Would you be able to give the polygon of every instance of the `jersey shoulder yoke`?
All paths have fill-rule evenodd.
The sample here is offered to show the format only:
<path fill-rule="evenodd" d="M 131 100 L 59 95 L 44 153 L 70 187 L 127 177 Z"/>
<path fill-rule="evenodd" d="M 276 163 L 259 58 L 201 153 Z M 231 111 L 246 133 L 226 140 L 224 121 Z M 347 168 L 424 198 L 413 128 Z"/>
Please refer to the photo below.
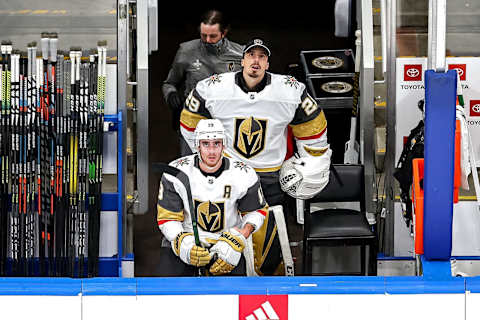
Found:
<path fill-rule="evenodd" d="M 234 89 L 235 81 L 235 72 L 227 72 L 229 73 L 214 74 L 199 82 L 196 87 L 198 92 L 205 100 L 216 99 L 220 99 L 224 97 L 231 97 L 233 93 Z"/>
<path fill-rule="evenodd" d="M 301 96 L 305 88 L 305 85 L 297 80 L 292 76 L 289 75 L 271 74 L 271 78 L 272 94 L 274 95 L 274 99 L 281 101 L 291 101 L 297 103 L 299 103 L 301 99 Z"/>

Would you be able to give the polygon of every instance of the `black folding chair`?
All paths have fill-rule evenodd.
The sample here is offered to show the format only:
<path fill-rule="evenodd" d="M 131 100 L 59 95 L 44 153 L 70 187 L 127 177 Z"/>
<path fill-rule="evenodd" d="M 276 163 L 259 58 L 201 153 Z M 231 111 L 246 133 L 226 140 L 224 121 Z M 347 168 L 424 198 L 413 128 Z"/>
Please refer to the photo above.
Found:
<path fill-rule="evenodd" d="M 376 275 L 377 242 L 376 236 L 366 218 L 364 188 L 364 169 L 362 165 L 332 165 L 329 184 L 318 195 L 311 199 L 305 201 L 304 210 L 303 268 L 304 275 L 312 275 L 312 247 L 342 247 L 359 246 L 361 259 L 360 273 L 344 272 L 340 270 L 330 273 L 318 273 L 322 275 L 358 274 L 363 275 Z M 360 210 L 344 209 L 322 209 L 311 213 L 311 204 L 321 202 L 360 202 Z M 369 248 L 368 261 L 368 266 L 366 266 L 367 254 L 367 247 Z"/>

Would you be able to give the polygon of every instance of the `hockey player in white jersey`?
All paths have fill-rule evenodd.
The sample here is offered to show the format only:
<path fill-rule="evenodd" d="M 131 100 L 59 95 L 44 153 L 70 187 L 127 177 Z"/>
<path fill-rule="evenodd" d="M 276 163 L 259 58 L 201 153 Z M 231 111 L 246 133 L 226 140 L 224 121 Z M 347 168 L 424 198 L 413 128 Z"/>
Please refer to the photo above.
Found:
<path fill-rule="evenodd" d="M 193 149 L 193 133 L 197 124 L 201 119 L 210 118 L 219 119 L 225 127 L 227 139 L 225 151 L 226 155 L 238 158 L 254 168 L 260 177 L 262 187 L 269 206 L 283 204 L 283 194 L 279 181 L 279 173 L 286 156 L 288 127 L 291 127 L 296 143 L 297 152 L 300 158 L 310 158 L 309 163 L 317 161 L 322 164 L 318 169 L 322 178 L 328 179 L 328 170 L 331 154 L 327 138 L 327 122 L 323 111 L 309 95 L 304 84 L 297 81 L 294 77 L 268 73 L 270 50 L 262 39 L 253 39 L 245 45 L 242 63 L 243 71 L 214 75 L 200 82 L 187 98 L 180 120 L 182 135 Z M 275 245 L 276 229 L 272 220 L 267 216 L 263 229 L 253 236 L 257 259 L 256 271 L 260 274 L 275 274 L 280 261 L 278 246 Z M 274 250 L 271 253 L 257 250 Z M 318 192 L 322 191 L 320 186 Z"/>
<path fill-rule="evenodd" d="M 160 183 L 157 207 L 157 218 L 158 226 L 166 239 L 170 241 L 172 250 L 163 251 L 161 273 L 165 276 L 193 276 L 196 268 L 208 265 L 208 271 L 214 275 L 230 274 L 245 275 L 245 264 L 242 252 L 250 235 L 261 228 L 268 209 L 260 184 L 259 179 L 254 170 L 243 162 L 225 158 L 223 154 L 225 138 L 224 128 L 219 120 L 209 119 L 199 122 L 195 131 L 195 145 L 196 153 L 176 160 L 169 164 L 184 172 L 189 178 L 194 207 L 194 213 L 190 212 L 185 188 L 175 177 L 168 174 L 163 175 Z M 194 230 L 192 226 L 192 214 L 195 215 L 198 227 L 198 233 L 201 245 L 195 245 Z"/>

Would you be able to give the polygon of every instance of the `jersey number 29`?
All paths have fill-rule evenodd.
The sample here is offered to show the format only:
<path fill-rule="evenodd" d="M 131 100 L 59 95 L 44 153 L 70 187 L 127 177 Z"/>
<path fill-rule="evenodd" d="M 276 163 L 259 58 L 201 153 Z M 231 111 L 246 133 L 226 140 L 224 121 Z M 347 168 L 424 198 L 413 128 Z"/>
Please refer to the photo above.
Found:
<path fill-rule="evenodd" d="M 316 102 L 308 95 L 307 95 L 303 101 L 302 100 L 301 106 L 307 116 L 310 116 L 318 107 Z"/>
<path fill-rule="evenodd" d="M 188 108 L 191 112 L 197 112 L 200 106 L 200 104 L 199 100 L 194 97 L 193 94 L 193 89 L 188 96 L 186 100 L 186 104 Z"/>

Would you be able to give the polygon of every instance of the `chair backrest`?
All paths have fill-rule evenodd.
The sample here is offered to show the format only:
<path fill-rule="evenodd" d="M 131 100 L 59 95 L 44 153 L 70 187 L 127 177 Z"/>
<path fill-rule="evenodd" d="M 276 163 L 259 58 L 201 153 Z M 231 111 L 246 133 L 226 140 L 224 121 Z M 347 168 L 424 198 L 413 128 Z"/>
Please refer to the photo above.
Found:
<path fill-rule="evenodd" d="M 350 202 L 359 201 L 362 208 L 364 205 L 364 169 L 363 165 L 355 165 L 333 164 L 330 172 L 329 183 L 320 193 L 306 203 L 306 205 L 317 202 Z"/>

